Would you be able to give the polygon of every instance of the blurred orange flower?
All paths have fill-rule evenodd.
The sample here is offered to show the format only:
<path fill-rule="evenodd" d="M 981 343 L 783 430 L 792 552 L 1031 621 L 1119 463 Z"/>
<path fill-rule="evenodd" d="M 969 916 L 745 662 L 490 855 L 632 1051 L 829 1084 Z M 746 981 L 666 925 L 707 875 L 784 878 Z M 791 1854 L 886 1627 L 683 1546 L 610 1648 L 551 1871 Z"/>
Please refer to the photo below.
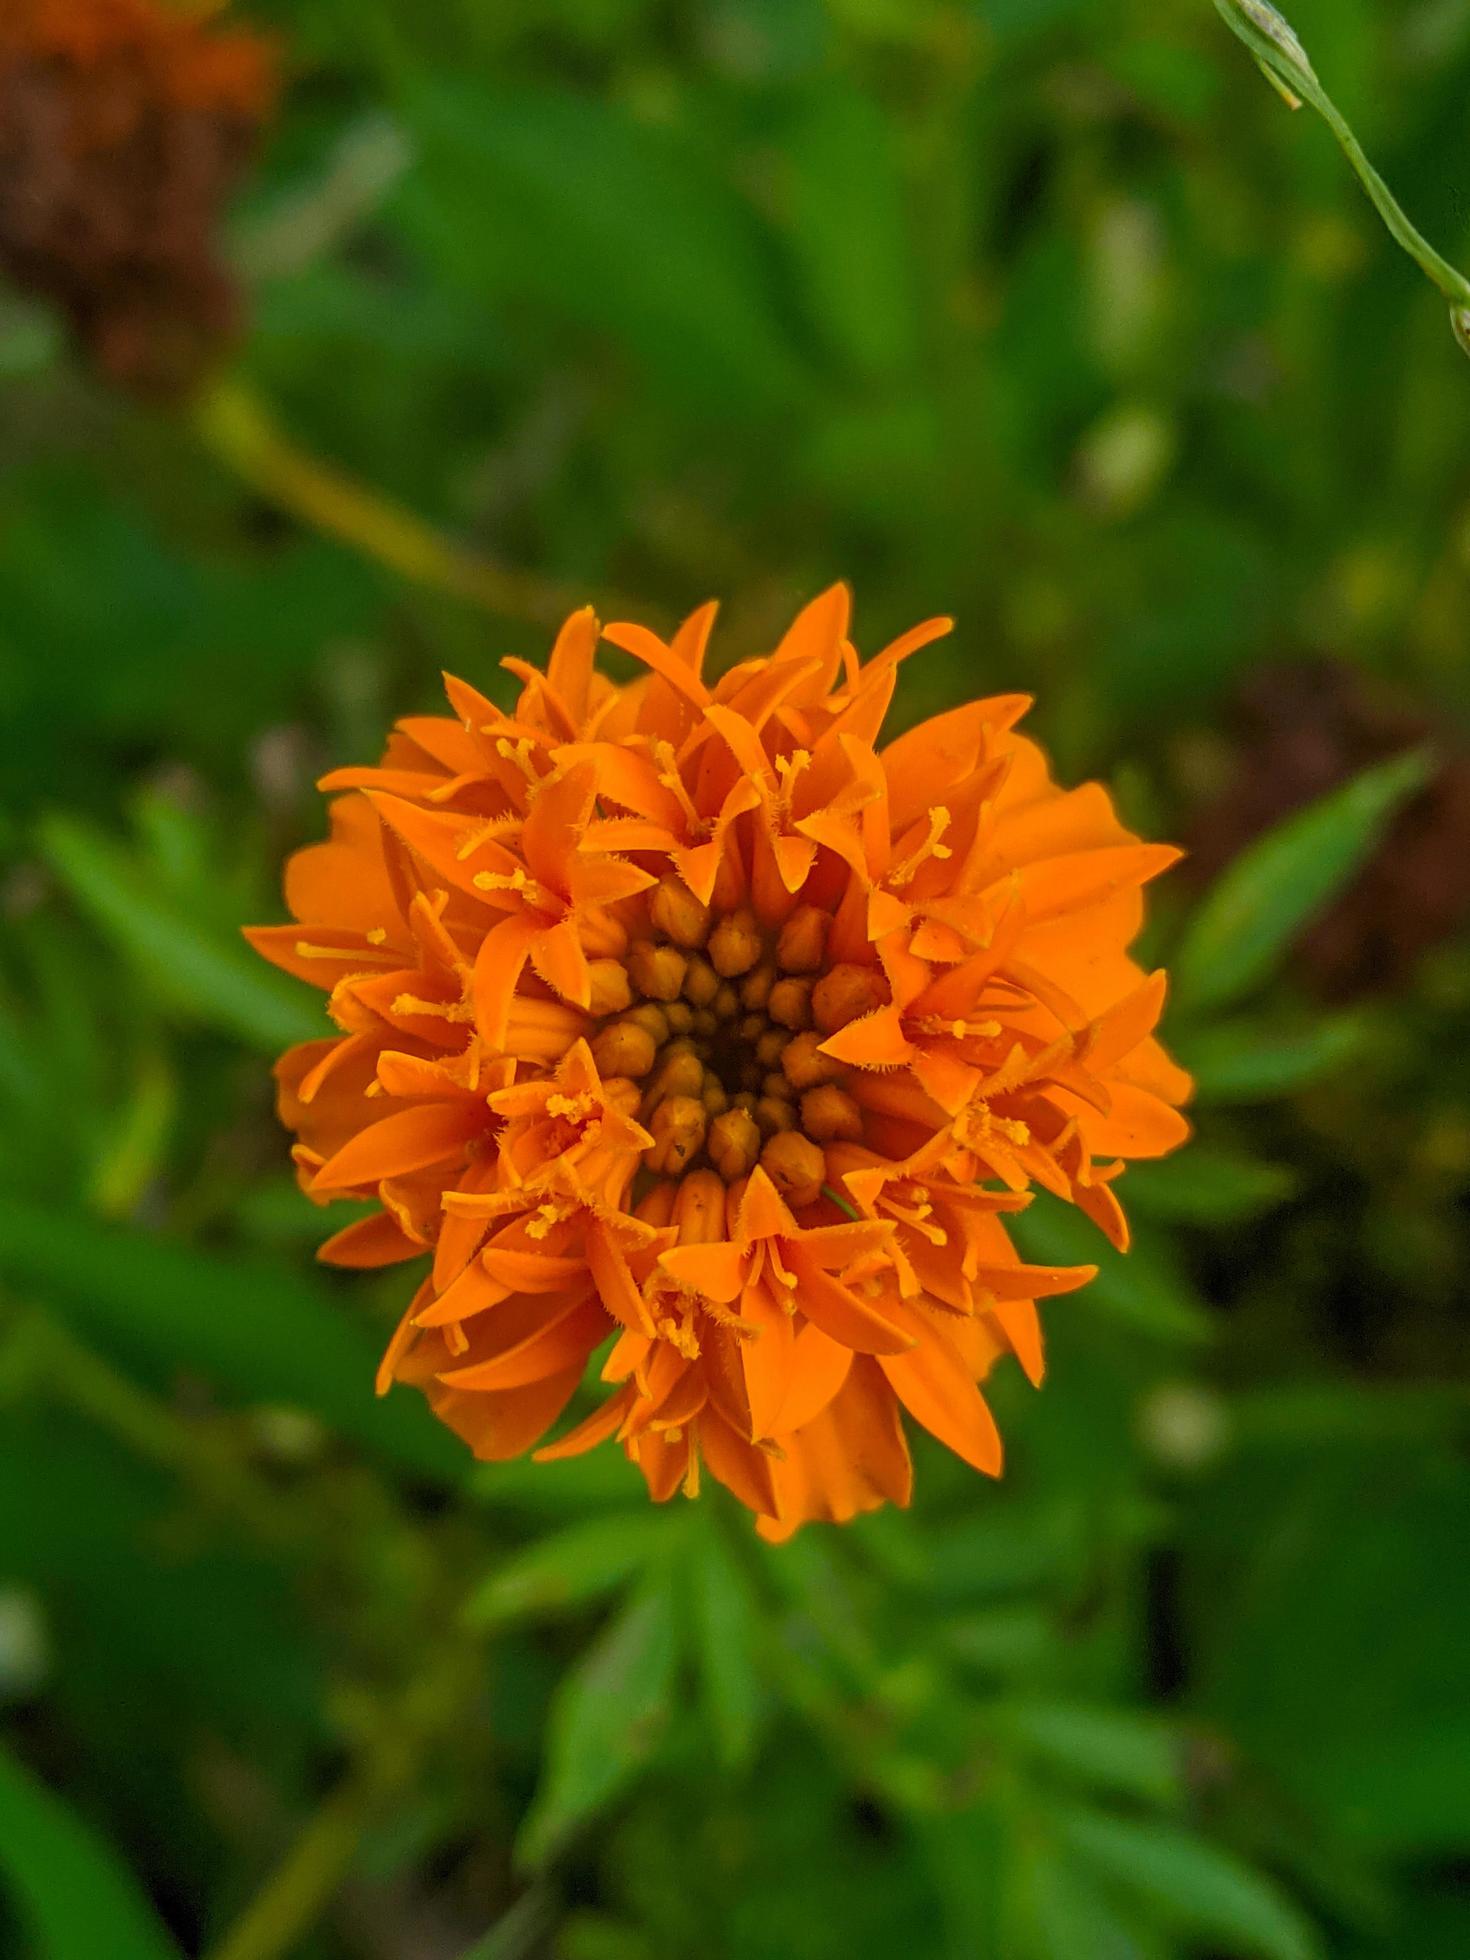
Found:
<path fill-rule="evenodd" d="M 80 343 L 109 379 L 149 391 L 175 393 L 189 386 L 233 333 L 238 308 L 234 284 L 220 260 L 215 235 L 222 208 L 249 156 L 276 93 L 274 50 L 264 38 L 241 30 L 228 31 L 156 0 L 6 0 L 0 11 L 0 265 L 16 282 L 63 308 Z"/>
<path fill-rule="evenodd" d="M 1128 1236 L 1113 1187 L 1125 1159 L 1158 1156 L 1182 1142 L 1188 1080 L 1152 1038 L 1166 988 L 1129 959 L 1146 883 L 1178 855 L 1130 835 L 1099 785 L 1060 791 L 1035 745 L 1015 732 L 1024 697 L 979 700 L 878 746 L 901 661 L 949 629 L 931 620 L 862 665 L 849 639 L 848 593 L 838 586 L 808 605 L 770 657 L 743 661 L 712 686 L 701 675 L 715 608 L 701 609 L 669 641 L 579 612 L 561 630 L 546 673 L 507 659 L 522 692 L 511 714 L 460 680 L 446 682 L 453 715 L 400 721 L 380 765 L 333 772 L 332 838 L 291 860 L 285 890 L 296 923 L 249 932 L 262 955 L 324 988 L 337 1034 L 292 1050 L 279 1063 L 280 1104 L 310 1194 L 374 1199 L 380 1208 L 327 1242 L 321 1256 L 346 1267 L 431 1259 L 381 1367 L 380 1386 L 412 1381 L 481 1458 L 505 1459 L 543 1441 L 605 1343 L 604 1399 L 540 1456 L 563 1457 L 615 1437 L 661 1501 L 711 1475 L 756 1513 L 767 1537 L 910 1498 L 905 1413 L 981 1472 L 998 1473 L 1002 1446 L 979 1384 L 1004 1352 L 1041 1380 L 1037 1300 L 1082 1286 L 1095 1269 L 1023 1265 L 1003 1226 L 1039 1186 L 1080 1206 L 1117 1246 Z M 647 670 L 620 688 L 593 669 L 600 638 Z"/>

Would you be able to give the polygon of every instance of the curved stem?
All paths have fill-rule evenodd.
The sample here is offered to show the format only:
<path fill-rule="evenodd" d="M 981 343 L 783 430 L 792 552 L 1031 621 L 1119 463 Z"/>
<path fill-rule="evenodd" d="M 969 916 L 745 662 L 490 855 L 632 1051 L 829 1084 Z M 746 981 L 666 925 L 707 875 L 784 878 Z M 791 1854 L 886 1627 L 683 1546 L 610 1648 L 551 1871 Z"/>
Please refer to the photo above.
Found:
<path fill-rule="evenodd" d="M 1393 239 L 1418 266 L 1450 305 L 1455 332 L 1470 352 L 1470 280 L 1433 248 L 1414 226 L 1362 148 L 1348 122 L 1324 90 L 1296 34 L 1268 0 L 1215 0 L 1216 8 L 1229 27 L 1250 50 L 1269 80 L 1293 107 L 1307 102 L 1326 121 Z"/>
<path fill-rule="evenodd" d="M 418 1774 L 425 1755 L 459 1718 L 469 1691 L 464 1668 L 449 1662 L 420 1672 L 347 1775 L 314 1812 L 283 1859 L 238 1920 L 210 1950 L 206 1960 L 288 1960 L 341 1889 L 365 1837 Z"/>
<path fill-rule="evenodd" d="M 192 406 L 192 424 L 209 450 L 256 492 L 281 509 L 347 544 L 405 577 L 500 615 L 549 626 L 557 625 L 584 600 L 534 576 L 493 563 L 450 541 L 411 511 L 302 449 L 278 424 L 267 406 L 237 379 L 214 383 Z"/>

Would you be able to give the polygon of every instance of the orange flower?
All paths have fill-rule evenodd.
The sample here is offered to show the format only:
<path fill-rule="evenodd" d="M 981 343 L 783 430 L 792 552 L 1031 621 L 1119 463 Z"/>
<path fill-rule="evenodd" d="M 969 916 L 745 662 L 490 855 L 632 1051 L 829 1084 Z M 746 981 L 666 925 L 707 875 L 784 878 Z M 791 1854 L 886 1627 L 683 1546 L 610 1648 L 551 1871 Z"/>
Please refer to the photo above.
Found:
<path fill-rule="evenodd" d="M 848 638 L 848 594 L 838 586 L 808 605 L 771 656 L 741 663 L 711 687 L 701 673 L 714 608 L 696 613 L 669 642 L 580 612 L 561 631 L 545 674 L 511 659 L 522 693 L 510 714 L 461 681 L 447 681 L 454 716 L 400 721 L 379 767 L 334 771 L 332 838 L 291 860 L 285 894 L 298 923 L 249 933 L 264 956 L 325 988 L 337 1035 L 291 1051 L 279 1066 L 281 1108 L 310 1194 L 376 1199 L 380 1210 L 328 1241 L 321 1256 L 346 1267 L 430 1261 L 383 1363 L 379 1385 L 413 1381 L 482 1459 L 505 1459 L 543 1441 L 603 1347 L 604 1400 L 539 1455 L 565 1457 L 615 1436 L 660 1501 L 713 1475 L 756 1513 L 767 1537 L 910 1498 L 905 1414 L 981 1471 L 999 1473 L 1002 1447 L 979 1384 L 1005 1352 L 1041 1380 L 1037 1300 L 1081 1286 L 1095 1269 L 1023 1265 L 1003 1225 L 1038 1185 L 1080 1206 L 1120 1248 L 1128 1233 L 1112 1187 L 1127 1158 L 1159 1156 L 1183 1140 L 1187 1079 L 1152 1038 L 1165 990 L 1126 954 L 1142 918 L 1141 887 L 1178 855 L 1132 837 L 1097 784 L 1063 793 L 1016 725 L 1028 703 L 1015 696 L 978 701 L 877 746 L 901 659 L 949 628 L 932 621 L 862 666 Z M 620 689 L 593 670 L 600 637 L 630 653 L 648 672 Z"/>
<path fill-rule="evenodd" d="M 220 213 L 275 97 L 274 54 L 268 41 L 246 32 L 227 32 L 155 0 L 5 0 L 0 12 L 0 264 L 20 284 L 61 305 L 83 347 L 111 379 L 145 390 L 172 394 L 186 389 L 234 332 L 237 306 L 234 282 L 220 261 L 214 236 Z"/>

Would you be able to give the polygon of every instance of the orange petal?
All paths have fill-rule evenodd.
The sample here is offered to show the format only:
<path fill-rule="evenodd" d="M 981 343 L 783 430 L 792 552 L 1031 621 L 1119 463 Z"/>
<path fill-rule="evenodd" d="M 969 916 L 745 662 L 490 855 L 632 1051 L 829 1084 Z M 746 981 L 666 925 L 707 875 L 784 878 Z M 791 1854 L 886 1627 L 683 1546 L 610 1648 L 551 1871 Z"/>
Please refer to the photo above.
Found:
<path fill-rule="evenodd" d="M 569 1304 L 559 1304 L 542 1324 L 510 1348 L 488 1360 L 439 1375 L 447 1386 L 476 1391 L 504 1390 L 524 1386 L 575 1367 L 580 1375 L 590 1354 L 608 1334 L 608 1319 L 597 1299 L 587 1299 Z"/>
<path fill-rule="evenodd" d="M 734 1243 L 714 1242 L 673 1247 L 662 1253 L 659 1260 L 660 1267 L 680 1286 L 721 1304 L 733 1302 L 741 1292 L 746 1262 L 745 1256 Z"/>
<path fill-rule="evenodd" d="M 636 1390 L 629 1384 L 606 1399 L 587 1417 L 553 1444 L 543 1446 L 535 1451 L 534 1460 L 539 1463 L 561 1460 L 583 1454 L 616 1433 L 633 1399 Z"/>
<path fill-rule="evenodd" d="M 388 1116 L 353 1136 L 323 1167 L 312 1182 L 314 1191 L 346 1190 L 449 1161 L 460 1155 L 466 1143 L 485 1132 L 491 1119 L 483 1104 L 453 1102 L 412 1106 Z"/>
<path fill-rule="evenodd" d="M 426 1247 L 407 1236 L 393 1217 L 386 1213 L 380 1212 L 349 1225 L 319 1246 L 316 1257 L 321 1262 L 346 1268 L 367 1269 L 387 1266 L 424 1255 Z"/>
<path fill-rule="evenodd" d="M 854 1359 L 853 1350 L 830 1337 L 814 1324 L 808 1322 L 796 1337 L 790 1364 L 790 1379 L 779 1412 L 778 1428 L 782 1432 L 800 1430 L 822 1412 L 841 1388 Z"/>
<path fill-rule="evenodd" d="M 1000 1475 L 1003 1457 L 1001 1438 L 987 1404 L 954 1347 L 932 1320 L 913 1311 L 910 1319 L 920 1339 L 908 1354 L 881 1357 L 881 1367 L 906 1410 L 927 1430 L 974 1468 L 988 1475 Z"/>
<path fill-rule="evenodd" d="M 651 1336 L 656 1330 L 626 1260 L 605 1227 L 597 1222 L 588 1227 L 586 1242 L 588 1268 L 609 1313 L 624 1327 Z"/>
<path fill-rule="evenodd" d="M 912 1345 L 912 1337 L 865 1303 L 853 1291 L 836 1280 L 812 1259 L 804 1255 L 799 1245 L 788 1247 L 789 1265 L 799 1282 L 796 1297 L 799 1309 L 827 1335 L 857 1353 L 898 1354 Z"/>
<path fill-rule="evenodd" d="M 698 1419 L 697 1428 L 699 1447 L 711 1474 L 757 1515 L 776 1517 L 778 1510 L 771 1459 L 762 1451 L 740 1437 L 712 1407 L 707 1407 Z"/>
<path fill-rule="evenodd" d="M 740 1344 L 740 1353 L 751 1417 L 752 1441 L 773 1435 L 791 1380 L 795 1334 L 793 1318 L 770 1295 L 764 1286 L 747 1290 L 742 1299 L 740 1316 L 758 1331 Z"/>

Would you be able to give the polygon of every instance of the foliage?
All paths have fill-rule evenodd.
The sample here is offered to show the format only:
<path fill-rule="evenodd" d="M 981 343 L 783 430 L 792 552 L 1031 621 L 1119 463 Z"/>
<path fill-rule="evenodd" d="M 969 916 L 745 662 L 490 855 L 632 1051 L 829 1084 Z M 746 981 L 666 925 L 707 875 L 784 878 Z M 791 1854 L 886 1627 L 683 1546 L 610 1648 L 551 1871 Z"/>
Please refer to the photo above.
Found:
<path fill-rule="evenodd" d="M 1285 820 L 1206 891 L 1168 879 L 1150 952 L 1178 973 L 1169 1037 L 1199 1080 L 1193 1150 L 1127 1178 L 1137 1243 L 1119 1258 L 1074 1214 L 1040 1203 L 1020 1223 L 1029 1257 L 1098 1261 L 1095 1287 L 1051 1304 L 1046 1390 L 998 1381 L 1012 1461 L 995 1487 L 925 1449 L 916 1509 L 766 1549 L 715 1499 L 654 1511 L 620 1457 L 475 1469 L 409 1398 L 371 1395 L 402 1276 L 337 1285 L 311 1266 L 324 1223 L 290 1182 L 264 1058 L 313 1025 L 313 1002 L 244 953 L 238 922 L 271 915 L 275 865 L 318 824 L 312 778 L 370 754 L 390 716 L 429 704 L 445 665 L 494 692 L 499 657 L 541 648 L 526 583 L 468 574 L 471 557 L 615 610 L 629 593 L 666 621 L 718 591 L 729 660 L 835 575 L 852 576 L 873 635 L 942 608 L 961 630 L 908 669 L 898 706 L 909 720 L 978 690 L 1026 687 L 1062 774 L 1106 774 L 1150 834 L 1183 836 L 1229 776 L 1231 690 L 1273 660 L 1328 653 L 1419 703 L 1453 749 L 1465 698 L 1467 374 L 1438 298 L 1384 239 L 1324 128 L 1286 113 L 1203 0 L 689 0 L 556 0 L 549 6 L 257 0 L 289 42 L 288 102 L 233 238 L 255 314 L 232 386 L 288 430 L 298 501 L 283 512 L 212 438 L 223 422 L 131 406 L 90 384 L 28 300 L 0 293 L 0 720 L 0 1702 L 0 1951 L 41 1960 L 205 1952 L 220 1960 L 644 1960 L 1006 1955 L 1006 1960 L 1434 1960 L 1470 1950 L 1465 1899 L 1470 1375 L 1461 1297 L 1470 1241 L 1470 948 L 1446 942 L 1404 992 L 1324 1005 L 1292 957 L 1300 932 L 1378 849 L 1436 756 L 1400 756 Z M 1462 260 L 1470 4 L 1302 0 L 1290 11 L 1320 78 L 1427 235 Z M 453 539 L 449 568 L 381 503 L 334 521 L 344 471 Z"/>

